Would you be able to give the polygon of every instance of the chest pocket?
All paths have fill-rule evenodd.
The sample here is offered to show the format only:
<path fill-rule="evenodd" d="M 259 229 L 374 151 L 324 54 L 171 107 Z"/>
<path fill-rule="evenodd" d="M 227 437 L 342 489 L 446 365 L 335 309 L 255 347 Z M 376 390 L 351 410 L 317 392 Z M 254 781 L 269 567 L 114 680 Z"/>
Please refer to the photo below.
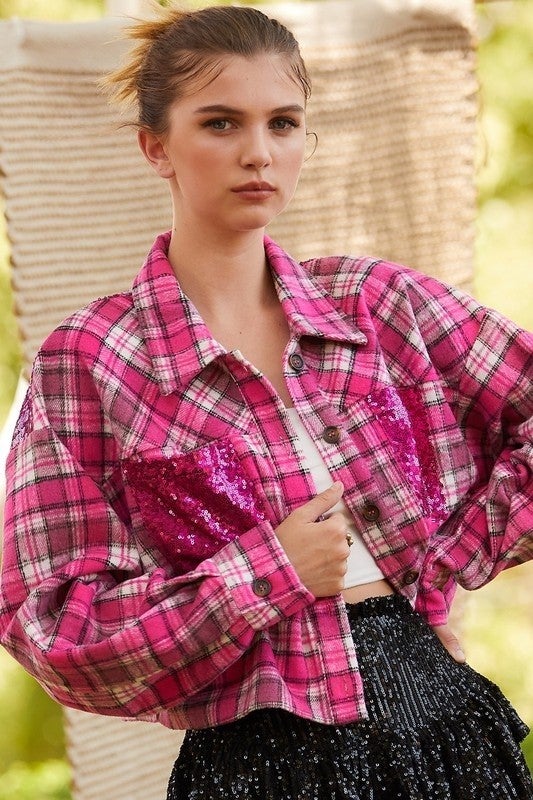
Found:
<path fill-rule="evenodd" d="M 430 381 L 414 386 L 395 387 L 390 385 L 377 388 L 348 411 L 350 432 L 359 452 L 368 455 L 373 471 L 373 481 L 379 485 L 379 491 L 397 505 L 400 523 L 408 523 L 412 513 L 433 521 L 438 526 L 446 520 L 459 499 L 475 480 L 476 470 L 468 445 L 438 384 Z"/>
<path fill-rule="evenodd" d="M 122 466 L 126 482 L 132 492 L 143 529 L 179 573 L 189 571 L 234 539 L 265 519 L 262 505 L 230 440 L 223 438 L 185 453 L 167 456 L 135 455 L 125 460 Z"/>

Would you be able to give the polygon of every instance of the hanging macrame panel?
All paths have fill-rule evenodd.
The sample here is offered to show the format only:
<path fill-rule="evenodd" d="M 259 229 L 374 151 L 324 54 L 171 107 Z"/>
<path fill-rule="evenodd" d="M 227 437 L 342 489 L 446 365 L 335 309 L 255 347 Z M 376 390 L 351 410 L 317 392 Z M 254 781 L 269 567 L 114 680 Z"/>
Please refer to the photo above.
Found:
<path fill-rule="evenodd" d="M 467 288 L 471 284 L 475 211 L 474 160 L 477 101 L 469 2 L 434 0 L 357 0 L 316 0 L 312 2 L 261 6 L 292 26 L 298 36 L 313 79 L 314 91 L 309 107 L 308 128 L 318 134 L 318 149 L 305 165 L 298 191 L 287 211 L 271 225 L 270 231 L 296 258 L 335 253 L 368 254 L 398 261 Z M 94 86 L 98 75 L 116 65 L 125 46 L 118 38 L 124 20 L 107 19 L 92 23 L 51 24 L 19 20 L 0 24 L 0 183 L 5 199 L 17 311 L 27 365 L 45 336 L 66 315 L 94 297 L 128 288 L 155 235 L 172 224 L 167 185 L 153 174 L 138 151 L 135 134 L 130 128 L 119 128 L 116 112 Z"/>

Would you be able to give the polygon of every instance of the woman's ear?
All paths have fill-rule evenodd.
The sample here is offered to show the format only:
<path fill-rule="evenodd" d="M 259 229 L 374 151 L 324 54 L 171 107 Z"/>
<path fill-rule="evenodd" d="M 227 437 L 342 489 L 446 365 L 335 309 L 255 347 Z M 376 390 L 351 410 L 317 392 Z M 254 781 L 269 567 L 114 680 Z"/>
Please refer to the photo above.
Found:
<path fill-rule="evenodd" d="M 142 129 L 138 131 L 138 143 L 142 153 L 154 170 L 160 177 L 168 179 L 174 177 L 174 170 L 168 158 L 162 138 L 148 131 Z"/>

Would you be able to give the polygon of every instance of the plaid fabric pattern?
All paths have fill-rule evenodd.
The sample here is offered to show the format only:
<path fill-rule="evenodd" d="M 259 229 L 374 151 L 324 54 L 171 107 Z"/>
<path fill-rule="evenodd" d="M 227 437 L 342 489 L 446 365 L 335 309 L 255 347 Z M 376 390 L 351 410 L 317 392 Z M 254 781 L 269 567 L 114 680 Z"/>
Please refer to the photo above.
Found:
<path fill-rule="evenodd" d="M 173 728 L 202 727 L 230 721 L 256 708 L 276 706 L 320 722 L 341 723 L 366 717 L 363 689 L 342 598 L 315 599 L 301 583 L 275 537 L 274 526 L 315 493 L 310 476 L 301 465 L 296 436 L 272 385 L 237 352 L 227 353 L 212 337 L 193 306 L 181 292 L 166 256 L 169 234 L 158 237 L 130 293 L 99 299 L 67 320 L 48 338 L 38 355 L 9 458 L 0 619 L 1 642 L 59 702 L 95 712 L 157 720 Z M 334 478 L 344 481 L 346 502 L 371 553 L 394 588 L 411 600 L 431 624 L 445 621 L 456 583 L 475 589 L 503 569 L 532 557 L 532 337 L 452 288 L 402 267 L 368 258 L 330 257 L 297 264 L 268 238 L 264 245 L 292 335 L 283 359 L 286 382 L 296 408 Z M 172 526 L 152 502 L 143 505 L 143 465 L 154 474 L 154 459 L 168 459 L 195 483 L 195 508 L 204 523 L 213 509 L 201 505 L 213 450 L 238 460 L 239 500 L 232 498 L 230 484 L 218 487 L 223 500 L 258 510 L 254 521 L 228 531 L 222 545 L 183 574 L 172 557 Z M 195 519 L 191 515 L 191 530 L 175 524 L 176 554 L 186 537 L 189 555 L 195 552 Z M 168 526 L 162 547 L 155 518 Z"/>

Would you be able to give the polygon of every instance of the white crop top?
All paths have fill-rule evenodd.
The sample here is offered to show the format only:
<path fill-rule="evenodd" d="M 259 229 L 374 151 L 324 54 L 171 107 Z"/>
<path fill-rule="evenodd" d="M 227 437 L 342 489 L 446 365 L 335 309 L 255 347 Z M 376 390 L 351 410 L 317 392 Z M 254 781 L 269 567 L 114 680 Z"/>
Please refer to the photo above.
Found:
<path fill-rule="evenodd" d="M 357 530 L 354 519 L 345 503 L 342 499 L 331 511 L 331 513 L 340 512 L 345 517 L 347 526 L 354 540 L 347 563 L 347 572 L 345 578 L 345 588 L 351 587 L 382 579 L 384 576 Z M 297 436 L 303 455 L 303 466 L 309 470 L 318 493 L 322 492 L 330 486 L 333 481 L 327 468 L 314 442 L 307 432 L 294 408 L 286 408 L 287 412 L 293 428 Z"/>

